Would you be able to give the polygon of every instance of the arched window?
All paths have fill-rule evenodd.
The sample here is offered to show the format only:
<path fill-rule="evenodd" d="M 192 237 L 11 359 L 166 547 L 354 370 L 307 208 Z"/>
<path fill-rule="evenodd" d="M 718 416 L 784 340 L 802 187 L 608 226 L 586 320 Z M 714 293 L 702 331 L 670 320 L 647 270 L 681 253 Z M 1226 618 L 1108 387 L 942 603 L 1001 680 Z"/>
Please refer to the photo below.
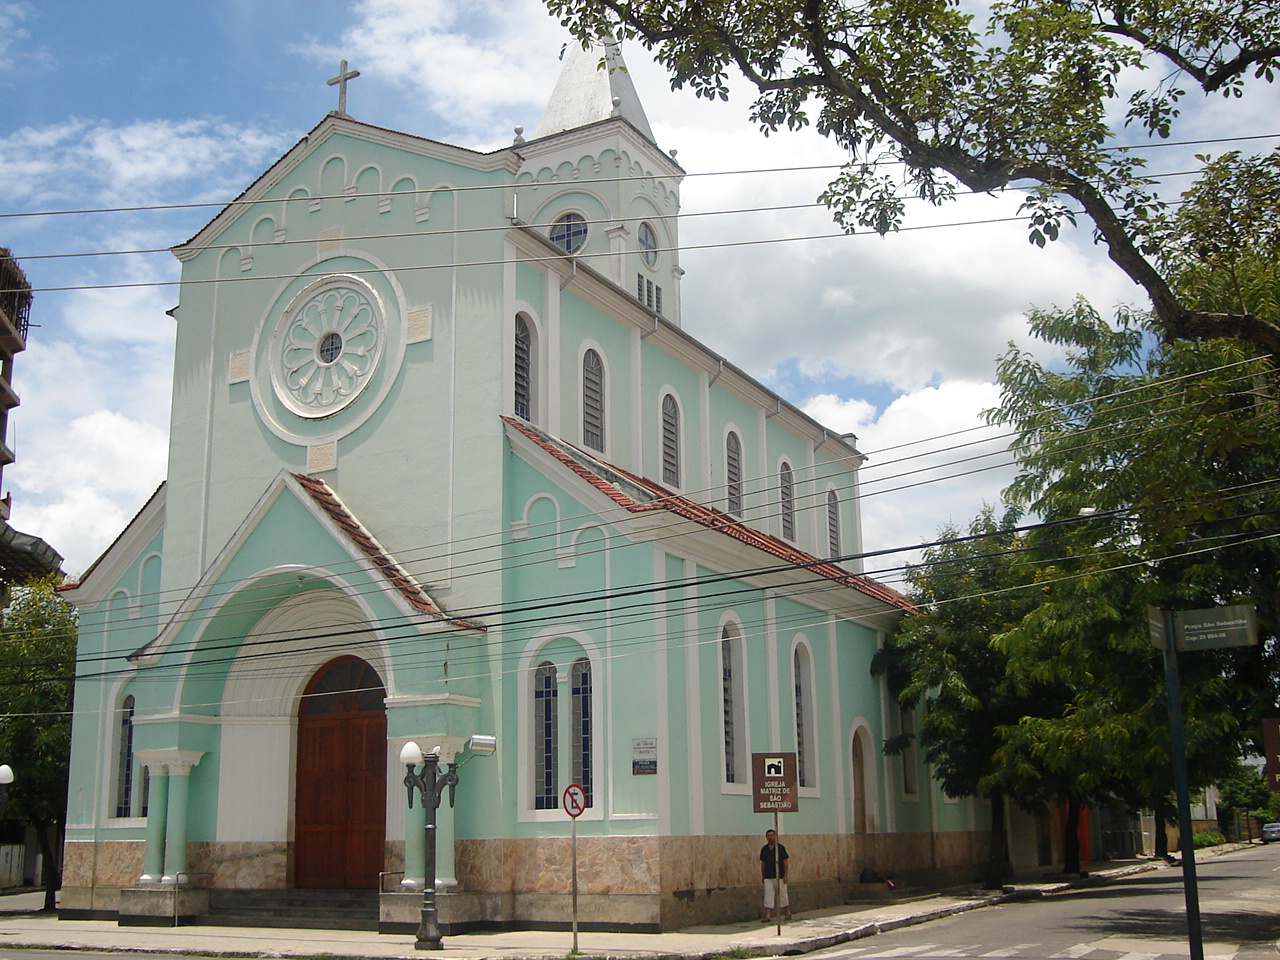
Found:
<path fill-rule="evenodd" d="M 582 367 L 582 441 L 584 445 L 603 453 L 605 448 L 605 417 L 604 394 L 605 387 L 603 363 L 599 354 L 593 349 L 588 349 L 583 356 Z"/>
<path fill-rule="evenodd" d="M 793 471 L 789 464 L 783 463 L 780 469 L 779 478 L 781 528 L 783 538 L 790 540 L 795 540 L 794 505 L 794 490 Z"/>
<path fill-rule="evenodd" d="M 649 222 L 643 222 L 638 226 L 637 241 L 641 257 L 644 263 L 651 268 L 656 265 L 658 257 L 657 249 L 658 243 L 656 233 Z"/>
<path fill-rule="evenodd" d="M 804 787 L 816 786 L 813 765 L 816 734 L 810 659 L 807 647 L 800 643 L 795 649 L 793 660 L 793 675 L 798 785 Z"/>
<path fill-rule="evenodd" d="M 131 695 L 124 698 L 119 713 L 119 745 L 116 790 L 115 817 L 129 817 L 133 815 L 134 752 L 133 737 L 135 706 L 135 698 Z"/>
<path fill-rule="evenodd" d="M 918 777 L 917 773 L 918 759 L 915 735 L 915 716 L 910 707 L 900 707 L 899 714 L 899 727 L 901 735 L 907 738 L 907 747 L 900 753 L 901 761 L 902 789 L 904 795 L 913 796 L 918 794 Z"/>
<path fill-rule="evenodd" d="M 742 466 L 742 453 L 741 442 L 736 432 L 730 431 L 726 437 L 725 456 L 726 489 L 727 511 L 732 514 L 741 515 L 743 511 Z"/>
<path fill-rule="evenodd" d="M 837 493 L 833 490 L 828 492 L 827 499 L 827 515 L 828 551 L 830 558 L 835 559 L 841 556 L 839 501 Z"/>
<path fill-rule="evenodd" d="M 535 669 L 533 678 L 534 688 L 533 704 L 534 758 L 534 809 L 556 809 L 560 803 L 558 779 L 557 669 L 551 662 L 542 662 Z"/>
<path fill-rule="evenodd" d="M 560 217 L 553 223 L 549 235 L 550 240 L 568 254 L 575 254 L 584 246 L 587 239 L 588 229 L 587 222 L 582 215 L 575 213 L 566 213 Z"/>
<path fill-rule="evenodd" d="M 868 827 L 867 773 L 865 761 L 866 751 L 863 745 L 864 732 L 860 730 L 853 736 L 851 754 L 853 789 L 853 831 L 858 834 L 866 834 Z"/>
<path fill-rule="evenodd" d="M 591 807 L 593 800 L 593 772 L 592 755 L 593 739 L 591 702 L 592 696 L 592 678 L 590 661 L 584 657 L 574 661 L 571 668 L 571 689 L 572 707 L 570 748 L 572 752 L 571 776 L 573 781 L 582 787 L 586 796 L 586 806 Z"/>
<path fill-rule="evenodd" d="M 727 624 L 722 628 L 720 642 L 722 709 L 724 761 L 724 778 L 726 783 L 746 783 L 751 775 L 746 762 L 745 689 L 742 661 L 741 638 L 733 624 Z"/>
<path fill-rule="evenodd" d="M 529 322 L 522 314 L 517 314 L 515 323 L 514 411 L 517 416 L 529 421 L 533 420 L 534 374 L 534 348 L 533 337 Z"/>
<path fill-rule="evenodd" d="M 680 411 L 674 396 L 668 393 L 662 399 L 662 474 L 664 483 L 676 487 L 680 486 Z"/>

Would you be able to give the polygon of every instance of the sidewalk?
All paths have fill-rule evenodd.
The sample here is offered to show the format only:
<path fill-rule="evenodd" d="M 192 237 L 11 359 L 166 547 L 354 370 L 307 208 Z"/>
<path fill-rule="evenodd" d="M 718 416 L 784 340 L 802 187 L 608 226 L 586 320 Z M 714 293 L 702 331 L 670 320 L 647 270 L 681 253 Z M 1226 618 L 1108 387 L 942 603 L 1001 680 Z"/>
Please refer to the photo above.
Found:
<path fill-rule="evenodd" d="M 782 926 L 780 937 L 775 926 L 756 922 L 702 927 L 657 934 L 613 933 L 579 933 L 579 953 L 584 957 L 696 959 L 717 956 L 773 956 L 802 953 L 998 903 L 1045 895 L 1168 866 L 1161 860 L 1114 861 L 1083 879 L 1020 881 L 1002 891 L 952 890 L 905 902 L 877 901 L 811 911 Z M 120 927 L 112 921 L 62 921 L 37 913 L 43 902 L 43 892 L 0 897 L 0 949 L 30 947 L 108 951 L 137 951 L 218 956 L 279 957 L 409 958 L 424 956 L 414 949 L 412 936 L 379 935 L 373 932 L 197 926 L 170 928 Z M 450 958 L 532 958 L 565 957 L 572 948 L 571 932 L 518 931 L 445 936 L 443 951 L 430 955 Z"/>

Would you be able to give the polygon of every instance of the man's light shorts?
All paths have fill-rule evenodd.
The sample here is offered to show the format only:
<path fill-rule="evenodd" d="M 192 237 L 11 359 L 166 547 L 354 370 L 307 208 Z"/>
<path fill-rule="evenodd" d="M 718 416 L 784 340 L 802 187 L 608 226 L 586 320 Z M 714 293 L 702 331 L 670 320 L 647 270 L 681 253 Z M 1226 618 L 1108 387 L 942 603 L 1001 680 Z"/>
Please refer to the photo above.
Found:
<path fill-rule="evenodd" d="M 764 880 L 764 909 L 771 910 L 779 907 L 785 909 L 789 907 L 788 885 L 785 881 L 780 884 L 780 893 L 779 902 L 775 903 L 775 888 L 779 884 L 774 880 Z"/>

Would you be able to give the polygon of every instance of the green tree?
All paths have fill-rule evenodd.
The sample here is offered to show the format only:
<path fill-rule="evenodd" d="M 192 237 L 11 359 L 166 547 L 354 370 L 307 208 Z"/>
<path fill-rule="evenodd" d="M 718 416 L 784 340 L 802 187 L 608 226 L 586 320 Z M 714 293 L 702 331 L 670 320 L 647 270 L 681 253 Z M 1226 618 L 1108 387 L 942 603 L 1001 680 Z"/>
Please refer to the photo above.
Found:
<path fill-rule="evenodd" d="M 1038 679 L 1052 678 L 1084 694 L 1052 722 L 1027 723 L 1010 739 L 1049 763 L 1077 766 L 1092 753 L 1099 757 L 1098 778 L 1083 786 L 1112 792 L 1133 806 L 1151 805 L 1163 816 L 1172 784 L 1160 658 L 1147 642 L 1144 607 L 1197 608 L 1243 600 L 1257 604 L 1265 636 L 1274 638 L 1278 573 L 1276 408 L 1268 387 L 1268 367 L 1241 342 L 1159 343 L 1140 316 L 1122 316 L 1115 326 L 1106 322 L 1083 300 L 1068 309 L 1032 313 L 1032 331 L 1066 352 L 1066 369 L 1049 369 L 1029 354 L 1011 349 L 999 362 L 1003 401 L 991 418 L 1014 428 L 1020 472 L 1007 494 L 1018 504 L 1052 519 L 1086 515 L 1045 573 L 1056 585 L 1033 615 L 1001 639 L 1011 659 Z M 1181 666 L 1189 768 L 1193 786 L 1208 786 L 1226 774 L 1247 746 L 1248 734 L 1276 701 L 1274 642 L 1258 648 L 1183 655 Z"/>
<path fill-rule="evenodd" d="M 891 646 L 885 648 L 874 667 L 888 673 L 890 684 L 904 705 L 922 707 L 919 741 L 944 790 L 952 797 L 982 795 L 990 800 L 990 845 L 986 882 L 997 887 L 1010 870 L 1005 827 L 1005 800 L 1012 793 L 1021 800 L 1020 785 L 998 761 L 1002 729 L 1053 700 L 1031 684 L 1016 686 L 1009 680 L 1007 658 L 992 640 L 1027 615 L 1037 600 L 1029 587 L 1034 576 L 1023 535 L 1018 532 L 1014 511 L 999 518 L 988 506 L 970 523 L 966 537 L 952 526 L 939 531 L 940 543 L 926 551 L 922 563 L 908 569 L 909 594 L 917 610 L 905 618 Z M 902 750 L 907 745 L 896 738 L 885 745 L 888 753 Z"/>
<path fill-rule="evenodd" d="M 14 768 L 15 777 L 6 814 L 27 818 L 35 827 L 45 866 L 45 910 L 53 910 L 60 881 L 55 843 L 59 827 L 65 823 L 68 783 L 73 678 L 75 669 L 77 614 L 54 590 L 61 580 L 53 574 L 14 589 L 10 606 L 0 614 L 0 680 L 5 708 L 0 717 L 0 757 Z"/>
<path fill-rule="evenodd" d="M 689 86 L 702 97 L 728 99 L 728 72 L 739 71 L 758 91 L 752 114 L 767 133 L 811 124 L 849 151 L 850 160 L 823 196 L 844 228 L 868 227 L 883 234 L 901 225 L 907 195 L 940 204 L 962 188 L 979 193 L 1026 187 L 1032 241 L 1043 246 L 1082 210 L 1113 261 L 1150 295 L 1157 327 L 1166 338 L 1238 337 L 1274 354 L 1280 352 L 1280 327 L 1241 304 L 1199 307 L 1171 282 L 1168 217 L 1142 159 L 1118 147 L 1135 141 L 1113 122 L 1118 115 L 1139 135 L 1169 137 L 1188 93 L 1240 98 L 1255 81 L 1271 83 L 1280 53 L 1280 20 L 1271 4 L 1238 0 L 1001 0 L 981 9 L 943 0 L 546 0 L 549 8 L 583 41 L 613 36 L 642 40 L 670 72 L 673 87 Z M 1258 214 L 1247 225 L 1264 230 L 1280 221 L 1280 193 L 1259 189 L 1249 194 Z M 1151 80 L 1122 101 L 1131 76 Z M 1201 250 L 1181 247 L 1175 254 L 1195 260 Z"/>
<path fill-rule="evenodd" d="M 1237 764 L 1236 769 L 1219 784 L 1220 793 L 1217 805 L 1220 812 L 1239 817 L 1269 818 L 1273 804 L 1273 794 L 1266 786 L 1262 769 L 1255 767 L 1248 767 L 1243 764 Z"/>

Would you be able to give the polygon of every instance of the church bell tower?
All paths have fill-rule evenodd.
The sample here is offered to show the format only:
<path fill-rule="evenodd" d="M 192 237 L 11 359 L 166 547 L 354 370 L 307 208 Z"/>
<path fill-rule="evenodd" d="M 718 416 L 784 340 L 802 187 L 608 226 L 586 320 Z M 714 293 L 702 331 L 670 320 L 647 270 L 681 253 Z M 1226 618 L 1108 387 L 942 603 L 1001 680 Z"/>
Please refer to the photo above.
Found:
<path fill-rule="evenodd" d="M 678 325 L 680 321 L 678 212 L 680 183 L 684 173 L 672 156 L 659 149 L 617 43 L 584 48 L 573 42 L 566 48 L 562 72 L 532 139 L 525 140 L 518 130 L 514 148 L 523 160 L 517 179 L 517 219 L 534 226 L 565 254 L 577 258 L 620 286 L 653 313 Z"/>

